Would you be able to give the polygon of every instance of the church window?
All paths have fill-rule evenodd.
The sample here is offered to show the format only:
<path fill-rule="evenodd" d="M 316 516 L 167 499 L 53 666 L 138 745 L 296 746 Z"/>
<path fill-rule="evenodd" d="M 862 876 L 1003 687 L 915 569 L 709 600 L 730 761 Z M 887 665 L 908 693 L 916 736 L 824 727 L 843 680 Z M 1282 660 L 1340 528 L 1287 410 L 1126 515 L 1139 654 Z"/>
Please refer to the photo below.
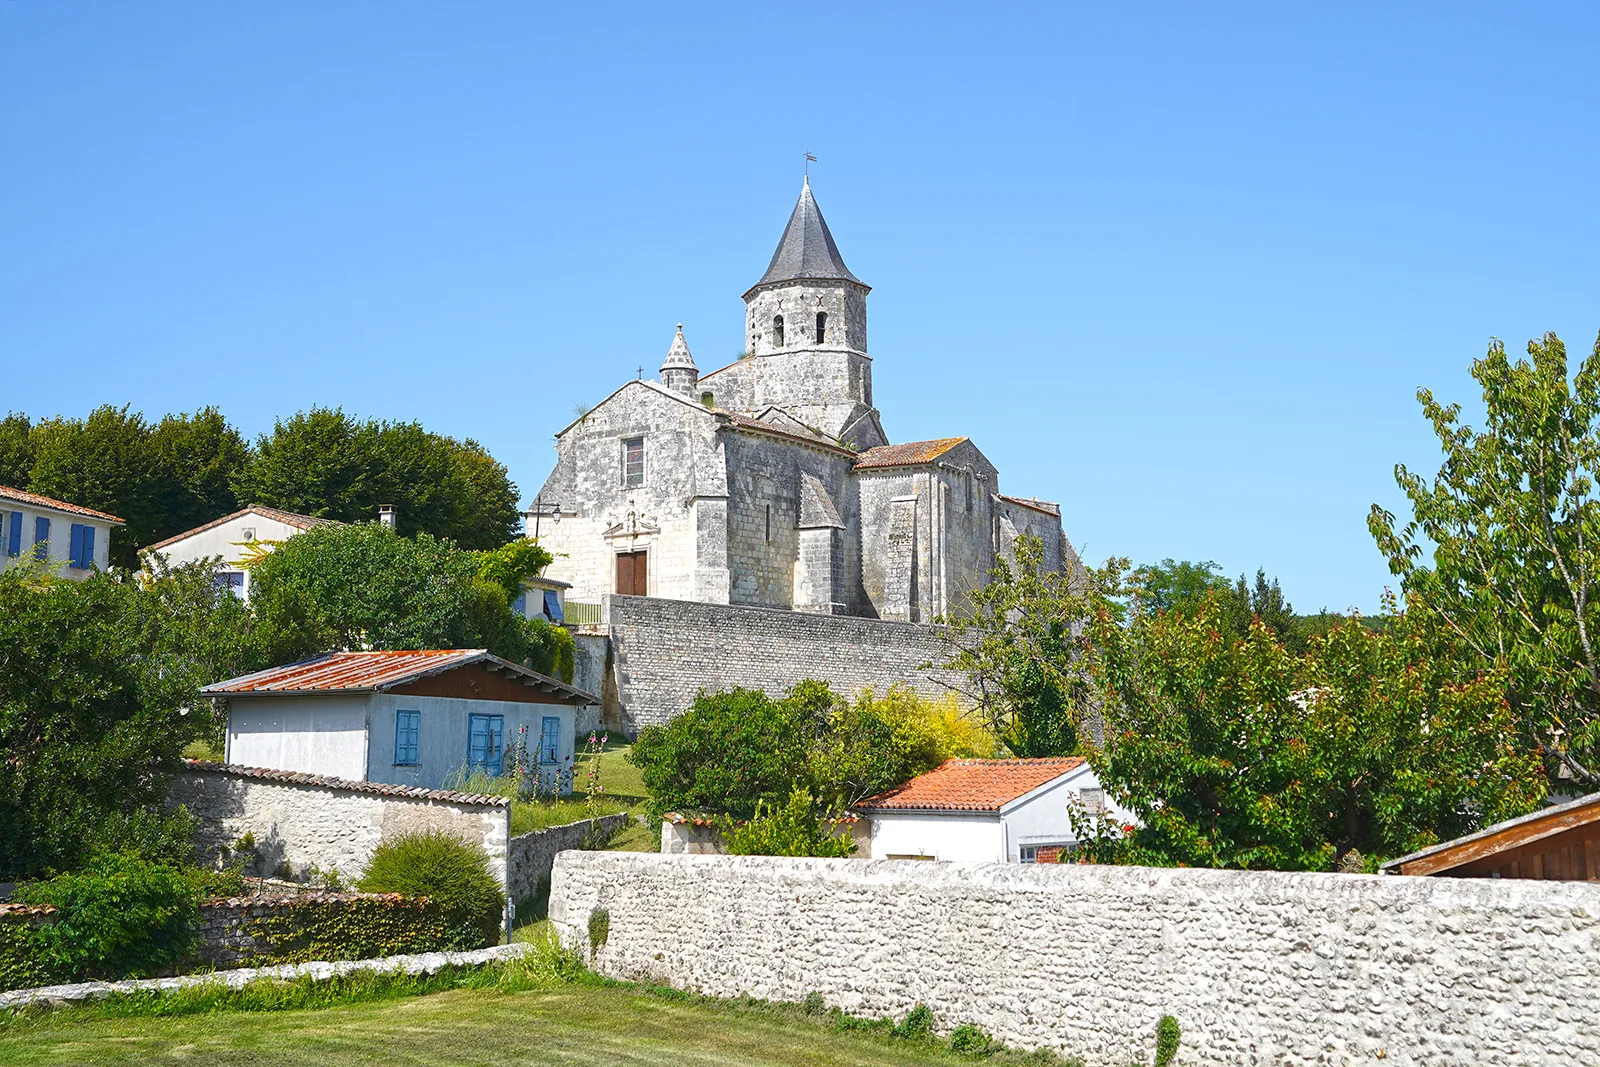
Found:
<path fill-rule="evenodd" d="M 644 439 L 640 437 L 625 439 L 623 443 L 623 478 L 625 486 L 630 487 L 643 485 L 645 472 L 644 457 Z"/>
<path fill-rule="evenodd" d="M 965 510 L 970 514 L 973 509 L 973 481 L 971 472 L 967 470 L 964 474 L 965 502 Z"/>
<path fill-rule="evenodd" d="M 771 539 L 771 504 L 765 505 L 765 540 L 770 543 Z"/>
<path fill-rule="evenodd" d="M 774 316 L 773 325 L 774 347 L 783 347 L 785 343 L 784 324 L 784 320 L 782 315 Z"/>
<path fill-rule="evenodd" d="M 826 312 L 818 312 L 816 315 L 816 341 L 819 345 L 826 342 L 826 324 L 827 316 Z"/>

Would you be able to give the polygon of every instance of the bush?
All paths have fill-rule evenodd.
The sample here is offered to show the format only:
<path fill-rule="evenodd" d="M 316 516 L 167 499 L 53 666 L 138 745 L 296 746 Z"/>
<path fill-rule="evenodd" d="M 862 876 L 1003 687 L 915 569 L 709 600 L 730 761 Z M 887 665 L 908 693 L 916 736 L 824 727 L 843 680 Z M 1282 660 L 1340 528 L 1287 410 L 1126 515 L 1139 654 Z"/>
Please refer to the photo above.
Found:
<path fill-rule="evenodd" d="M 724 821 L 721 828 L 728 853 L 734 855 L 756 855 L 846 858 L 858 849 L 852 838 L 834 835 L 835 824 L 830 813 L 819 811 L 810 793 L 796 786 L 784 807 L 768 810 L 765 801 L 758 802 L 756 816 L 745 824 L 736 824 L 730 819 Z"/>
<path fill-rule="evenodd" d="M 129 855 L 107 855 L 83 870 L 28 885 L 16 892 L 15 899 L 21 903 L 52 905 L 58 910 L 54 922 L 37 929 L 36 938 L 46 968 L 74 979 L 146 977 L 175 968 L 189 950 L 204 888 L 199 872 L 165 863 L 154 863 Z"/>
<path fill-rule="evenodd" d="M 363 891 L 397 893 L 414 897 L 426 896 L 436 903 L 452 928 L 452 948 L 469 949 L 497 943 L 505 905 L 502 888 L 489 869 L 488 856 L 480 846 L 466 842 L 446 832 L 434 829 L 399 834 L 380 843 L 356 886 Z"/>
<path fill-rule="evenodd" d="M 972 1056 L 986 1056 L 995 1050 L 995 1044 L 992 1037 L 978 1025 L 964 1024 L 953 1031 L 950 1038 L 951 1049 L 958 1054 Z"/>
<path fill-rule="evenodd" d="M 1170 1067 L 1177 1054 L 1181 1040 L 1181 1029 L 1175 1017 L 1166 1014 L 1159 1020 L 1156 1028 L 1157 1042 L 1154 1067 Z"/>
<path fill-rule="evenodd" d="M 448 950 L 459 946 L 459 925 L 447 918 L 442 907 L 433 900 L 396 900 L 392 898 L 360 898 L 349 900 L 292 902 L 287 913 L 262 918 L 253 931 L 265 941 L 268 950 L 252 963 L 261 965 L 310 961 L 370 959 L 408 953 Z"/>
<path fill-rule="evenodd" d="M 570 630 L 541 618 L 524 620 L 523 626 L 528 648 L 528 661 L 531 669 L 571 684 L 575 671 L 575 642 Z"/>
<path fill-rule="evenodd" d="M 0 992 L 68 981 L 71 976 L 58 968 L 42 941 L 41 928 L 29 918 L 0 919 Z"/>
<path fill-rule="evenodd" d="M 932 1038 L 935 1024 L 935 1016 L 931 1009 L 925 1004 L 919 1002 L 912 1009 L 904 1020 L 896 1026 L 894 1033 L 898 1037 L 914 1040 L 928 1040 Z"/>

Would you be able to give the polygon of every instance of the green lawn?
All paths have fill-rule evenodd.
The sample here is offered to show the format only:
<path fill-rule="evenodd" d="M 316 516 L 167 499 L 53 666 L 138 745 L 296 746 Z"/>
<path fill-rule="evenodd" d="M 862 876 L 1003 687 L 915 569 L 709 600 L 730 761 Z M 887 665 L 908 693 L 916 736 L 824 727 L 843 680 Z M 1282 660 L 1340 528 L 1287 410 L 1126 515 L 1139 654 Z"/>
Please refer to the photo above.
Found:
<path fill-rule="evenodd" d="M 632 744 L 612 742 L 605 745 L 599 757 L 599 783 L 605 795 L 636 801 L 648 800 L 649 792 L 643 780 L 641 770 L 625 760 Z M 587 738 L 578 738 L 579 755 L 576 761 L 578 768 L 575 778 L 575 794 L 587 796 L 586 764 L 585 746 Z"/>
<path fill-rule="evenodd" d="M 895 1065 L 972 1063 L 942 1048 L 865 1032 L 839 1032 L 828 1016 L 808 1017 L 795 1008 L 664 997 L 632 987 L 579 983 L 528 992 L 458 989 L 428 995 L 307 1010 L 233 1011 L 162 1017 L 114 1017 L 93 1009 L 70 1009 L 0 1021 L 0 1064 L 15 1065 L 175 1063 L 316 1065 L 335 1067 L 545 1064 L 580 1065 Z M 1022 1057 L 1003 1056 L 987 1062 L 1020 1062 Z"/>

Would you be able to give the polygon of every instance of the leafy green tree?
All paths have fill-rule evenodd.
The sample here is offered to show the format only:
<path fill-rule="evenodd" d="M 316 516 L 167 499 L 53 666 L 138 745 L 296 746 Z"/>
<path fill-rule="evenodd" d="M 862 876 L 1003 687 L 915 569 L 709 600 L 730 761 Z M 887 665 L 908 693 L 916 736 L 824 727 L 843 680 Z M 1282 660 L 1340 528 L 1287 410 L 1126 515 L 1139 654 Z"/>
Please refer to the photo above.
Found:
<path fill-rule="evenodd" d="M 0 572 L 0 753 L 0 881 L 35 876 L 51 868 L 69 870 L 97 851 L 132 847 L 157 859 L 190 838 L 160 809 L 184 744 L 209 735 L 214 725 L 196 697 L 199 686 L 262 665 L 248 647 L 251 625 L 246 608 L 233 598 L 216 594 L 206 568 L 193 566 L 164 573 L 146 585 L 100 573 L 80 582 L 54 580 L 25 566 Z"/>
<path fill-rule="evenodd" d="M 285 542 L 252 568 L 252 602 L 261 632 L 261 644 L 273 662 L 287 662 L 332 649 L 486 648 L 504 658 L 521 663 L 528 653 L 525 629 L 510 608 L 503 588 L 480 577 L 480 559 L 449 541 L 421 533 L 411 539 L 376 523 L 318 526 Z"/>
<path fill-rule="evenodd" d="M 940 732 L 926 702 L 906 686 L 892 686 L 882 699 L 867 690 L 853 703 L 837 700 L 828 712 L 825 728 L 813 743 L 810 760 L 813 780 L 824 803 L 843 810 L 870 796 L 891 789 L 953 757 L 978 754 L 951 748 L 948 736 Z"/>
<path fill-rule="evenodd" d="M 231 484 L 249 464 L 252 457 L 246 441 L 215 407 L 206 407 L 192 414 L 167 415 L 150 431 L 149 443 L 155 475 L 153 502 L 156 517 L 153 537 L 158 540 L 195 528 L 238 509 L 238 500 Z"/>
<path fill-rule="evenodd" d="M 508 603 L 516 599 L 523 592 L 522 579 L 538 576 L 554 557 L 536 542 L 530 539 L 517 538 L 496 548 L 477 553 L 480 577 L 504 590 Z"/>
<path fill-rule="evenodd" d="M 968 681 L 959 694 L 1010 751 L 1020 757 L 1063 755 L 1076 751 L 1084 718 L 1092 705 L 1083 631 L 1095 608 L 1121 595 L 1126 560 L 1112 560 L 1103 568 L 1087 570 L 1076 578 L 1042 569 L 1042 546 L 1036 538 L 1024 537 L 1017 541 L 1014 566 L 1001 561 L 984 587 L 971 595 L 971 611 L 946 620 L 950 654 L 947 666 L 965 675 Z"/>
<path fill-rule="evenodd" d="M 1196 563 L 1168 558 L 1157 564 L 1146 565 L 1135 570 L 1130 579 L 1131 593 L 1142 611 L 1153 614 L 1168 610 L 1193 615 L 1208 597 L 1215 597 L 1221 623 L 1229 633 L 1242 638 L 1249 632 L 1252 621 L 1258 619 L 1294 652 L 1304 652 L 1306 645 L 1306 634 L 1275 578 L 1268 579 L 1263 569 L 1258 568 L 1253 584 L 1242 575 L 1231 585 L 1219 572 L 1218 564 L 1208 561 Z"/>
<path fill-rule="evenodd" d="M 1259 621 L 1242 640 L 1227 634 L 1221 595 L 1212 592 L 1192 614 L 1137 615 L 1125 625 L 1101 611 L 1092 632 L 1106 724 L 1104 746 L 1090 756 L 1103 782 L 1144 823 L 1122 840 L 1095 843 L 1097 858 L 1161 865 L 1327 870 L 1353 849 L 1369 857 L 1392 856 L 1530 809 L 1543 795 L 1536 755 L 1516 743 L 1500 677 L 1490 674 L 1463 679 L 1455 668 L 1460 651 L 1422 621 L 1396 615 L 1383 633 L 1351 621 L 1312 643 L 1307 655 L 1296 657 Z"/>
<path fill-rule="evenodd" d="M 154 542 L 161 523 L 154 495 L 156 470 L 149 445 L 151 430 L 141 414 L 103 404 L 82 420 L 55 418 L 35 423 L 31 436 L 35 455 L 28 489 L 47 496 L 118 515 L 127 525 L 112 528 L 108 556 L 113 565 L 130 568 L 137 567 L 137 547 Z"/>
<path fill-rule="evenodd" d="M 0 419 L 0 484 L 19 489 L 27 489 L 30 483 L 34 452 L 31 437 L 32 423 L 26 414 L 11 411 L 4 419 Z"/>
<path fill-rule="evenodd" d="M 1231 584 L 1220 574 L 1220 565 L 1211 561 L 1177 561 L 1167 558 L 1158 563 L 1144 565 L 1133 572 L 1130 581 L 1144 611 L 1154 614 L 1170 610 L 1192 612 L 1208 594 L 1232 592 Z"/>
<path fill-rule="evenodd" d="M 255 460 L 233 481 L 239 500 L 347 522 L 370 521 L 381 503 L 398 506 L 401 533 L 428 532 L 472 549 L 490 549 L 505 543 L 518 529 L 517 492 L 506 471 L 474 441 L 462 442 L 426 431 L 417 423 L 362 422 L 338 409 L 315 408 L 276 423 L 273 432 L 258 439 Z"/>
<path fill-rule="evenodd" d="M 1549 758 L 1548 774 L 1569 776 L 1590 788 L 1600 787 L 1600 502 L 1595 497 L 1595 473 L 1600 454 L 1600 344 L 1570 377 L 1565 345 L 1552 333 L 1528 344 L 1528 360 L 1511 361 L 1499 340 L 1471 368 L 1485 404 L 1485 425 L 1480 432 L 1462 423 L 1460 404 L 1441 404 L 1427 388 L 1417 393 L 1446 460 L 1431 482 L 1400 464 L 1395 473 L 1414 515 L 1404 524 L 1375 504 L 1368 524 L 1393 573 L 1400 576 L 1409 612 L 1430 615 L 1473 653 L 1463 671 L 1493 671 L 1502 676 L 1522 736 L 1542 745 Z"/>
<path fill-rule="evenodd" d="M 850 835 L 836 832 L 838 809 L 823 809 L 806 789 L 797 786 L 793 788 L 786 802 L 781 806 L 758 800 L 755 816 L 743 824 L 725 816 L 719 824 L 729 854 L 837 858 L 846 858 L 858 851 L 856 843 Z"/>

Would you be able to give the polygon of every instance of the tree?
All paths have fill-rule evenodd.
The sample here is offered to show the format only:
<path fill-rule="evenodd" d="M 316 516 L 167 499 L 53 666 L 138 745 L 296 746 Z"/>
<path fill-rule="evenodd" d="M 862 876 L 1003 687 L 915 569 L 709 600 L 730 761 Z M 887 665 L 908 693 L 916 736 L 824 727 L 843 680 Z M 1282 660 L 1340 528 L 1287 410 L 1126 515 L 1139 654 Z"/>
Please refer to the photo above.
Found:
<path fill-rule="evenodd" d="M 258 439 L 255 460 L 235 478 L 234 487 L 240 500 L 347 522 L 369 521 L 382 503 L 399 507 L 399 530 L 407 534 L 425 531 L 471 549 L 493 549 L 513 537 L 520 523 L 516 489 L 506 470 L 473 441 L 462 442 L 425 431 L 419 423 L 362 422 L 338 409 L 315 408 L 276 423 L 273 432 Z"/>
<path fill-rule="evenodd" d="M 1253 620 L 1261 620 L 1291 651 L 1305 651 L 1307 632 L 1284 596 L 1276 578 L 1268 579 L 1263 568 L 1258 568 L 1252 584 L 1242 574 L 1233 585 L 1220 575 L 1220 567 L 1214 562 L 1178 562 L 1168 558 L 1157 564 L 1146 565 L 1135 570 L 1130 578 L 1131 592 L 1141 610 L 1151 614 L 1172 611 L 1193 615 L 1208 596 L 1215 596 L 1225 630 L 1241 638 L 1248 633 Z"/>
<path fill-rule="evenodd" d="M 1104 746 L 1090 756 L 1102 781 L 1144 823 L 1121 840 L 1095 843 L 1097 858 L 1161 865 L 1327 870 L 1352 850 L 1369 857 L 1392 856 L 1530 809 L 1543 796 L 1536 756 L 1515 742 L 1501 678 L 1491 673 L 1465 678 L 1457 668 L 1460 650 L 1423 620 L 1394 616 L 1383 633 L 1349 621 L 1295 657 L 1261 621 L 1241 640 L 1228 633 L 1222 597 L 1213 591 L 1192 614 L 1135 615 L 1126 625 L 1102 610 L 1092 632 L 1106 724 Z"/>
<path fill-rule="evenodd" d="M 130 413 L 128 408 L 104 405 L 93 410 L 85 420 L 47 419 L 34 425 L 31 438 L 35 454 L 28 488 L 36 493 L 113 514 L 125 520 L 126 525 L 112 528 L 109 551 L 111 564 L 135 569 L 138 546 L 155 542 L 160 523 L 153 488 L 156 473 L 149 444 L 151 429 L 139 413 Z"/>
<path fill-rule="evenodd" d="M 0 484 L 19 489 L 26 489 L 30 483 L 33 460 L 33 448 L 31 440 L 31 422 L 26 414 L 11 411 L 0 423 Z"/>
<path fill-rule="evenodd" d="M 0 881 L 37 876 L 50 868 L 73 868 L 94 852 L 132 846 L 155 853 L 193 850 L 183 818 L 162 814 L 161 806 L 184 744 L 209 735 L 213 723 L 200 709 L 199 686 L 262 665 L 249 649 L 250 620 L 242 603 L 214 591 L 209 572 L 198 565 L 162 573 L 147 585 L 100 573 L 79 582 L 57 580 L 24 565 L 0 573 L 0 753 Z"/>
<path fill-rule="evenodd" d="M 333 649 L 485 648 L 516 663 L 527 655 L 526 635 L 501 586 L 480 578 L 480 558 L 446 540 L 422 533 L 411 539 L 377 523 L 317 526 L 283 543 L 252 567 L 252 601 L 262 633 L 262 645 L 272 662 L 283 663 Z"/>
<path fill-rule="evenodd" d="M 1565 346 L 1553 333 L 1528 344 L 1529 360 L 1512 363 L 1498 340 L 1470 370 L 1482 391 L 1487 422 L 1481 432 L 1460 423 L 1460 404 L 1441 405 L 1426 388 L 1417 395 L 1445 453 L 1445 462 L 1431 482 L 1399 465 L 1395 477 L 1414 514 L 1402 527 L 1391 513 L 1374 504 L 1368 525 L 1403 587 L 1409 612 L 1432 617 L 1472 653 L 1463 672 L 1492 671 L 1503 678 L 1521 736 L 1541 745 L 1551 760 L 1547 770 L 1600 788 L 1600 552 L 1600 505 L 1595 496 L 1595 471 L 1600 452 L 1600 343 L 1570 379 Z M 1432 546 L 1431 567 L 1422 561 L 1428 544 Z"/>
<path fill-rule="evenodd" d="M 239 509 L 232 483 L 252 460 L 250 449 L 240 433 L 231 426 L 216 407 L 206 407 L 190 415 L 166 415 L 148 436 L 155 476 L 152 496 L 155 516 L 153 535 L 156 541 L 189 530 Z"/>
<path fill-rule="evenodd" d="M 1096 606 L 1120 596 L 1127 560 L 1110 560 L 1105 567 L 1087 570 L 1078 578 L 1042 569 L 1042 547 L 1037 538 L 1023 537 L 1017 541 L 1014 566 L 1002 561 L 991 574 L 989 582 L 971 595 L 971 611 L 948 619 L 945 633 L 952 649 L 947 666 L 966 675 L 968 682 L 958 693 L 1011 752 L 1020 757 L 1064 755 L 1077 751 L 1082 723 L 1092 708 L 1083 631 Z"/>

